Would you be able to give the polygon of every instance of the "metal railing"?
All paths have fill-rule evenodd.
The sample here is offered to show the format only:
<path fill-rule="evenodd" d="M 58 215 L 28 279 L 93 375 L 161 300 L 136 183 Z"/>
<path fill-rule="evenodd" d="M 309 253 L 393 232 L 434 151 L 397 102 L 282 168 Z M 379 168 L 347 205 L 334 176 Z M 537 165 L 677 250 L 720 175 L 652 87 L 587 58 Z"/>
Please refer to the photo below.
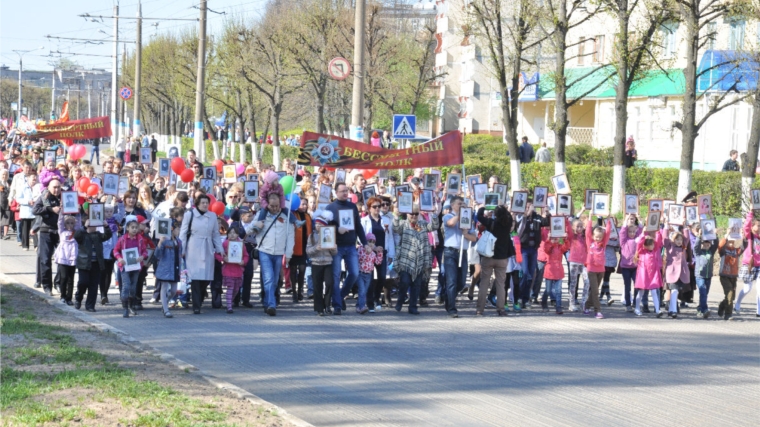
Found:
<path fill-rule="evenodd" d="M 566 144 L 569 145 L 578 144 L 596 146 L 596 132 L 594 128 L 578 127 L 567 127 L 567 133 Z M 554 145 L 555 141 L 555 135 L 553 131 L 546 132 L 546 141 L 548 145 Z"/>

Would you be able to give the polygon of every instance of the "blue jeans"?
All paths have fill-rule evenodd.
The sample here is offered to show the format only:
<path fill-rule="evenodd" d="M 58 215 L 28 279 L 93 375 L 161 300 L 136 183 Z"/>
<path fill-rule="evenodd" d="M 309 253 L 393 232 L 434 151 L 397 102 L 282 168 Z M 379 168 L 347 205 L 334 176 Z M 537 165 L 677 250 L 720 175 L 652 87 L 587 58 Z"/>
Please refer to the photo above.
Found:
<path fill-rule="evenodd" d="M 629 308 L 632 304 L 631 297 L 631 284 L 634 283 L 635 285 L 635 280 L 637 269 L 635 268 L 621 268 L 621 272 L 623 277 L 624 283 L 624 294 L 625 306 Z"/>
<path fill-rule="evenodd" d="M 437 262 L 439 269 L 437 286 L 435 296 L 441 296 L 445 285 L 445 269 L 443 261 L 444 245 L 437 245 L 433 251 L 433 254 Z"/>
<path fill-rule="evenodd" d="M 282 264 L 282 255 L 271 255 L 263 252 L 259 252 L 259 259 L 262 282 L 262 286 L 264 291 L 264 298 L 262 301 L 263 306 L 267 308 L 271 307 L 275 308 L 277 307 L 275 294 Z"/>
<path fill-rule="evenodd" d="M 97 160 L 97 164 L 99 165 L 99 146 L 97 146 L 93 145 L 91 151 L 90 163 L 92 163 L 93 156 L 95 156 Z"/>
<path fill-rule="evenodd" d="M 333 258 L 333 275 L 334 279 L 332 301 L 334 310 L 341 310 L 343 305 L 343 301 L 357 281 L 359 274 L 359 264 L 357 251 L 355 246 L 338 246 L 337 253 Z M 342 290 L 340 280 L 342 268 L 341 262 L 345 260 L 347 275 Z"/>
<path fill-rule="evenodd" d="M 407 296 L 407 290 L 409 293 L 409 312 L 414 313 L 418 311 L 418 304 L 423 274 L 419 274 L 413 281 L 410 274 L 406 272 L 401 272 L 399 275 L 399 291 L 395 307 L 397 311 L 400 311 Z"/>
<path fill-rule="evenodd" d="M 116 153 L 116 157 L 122 161 L 123 163 L 125 159 L 125 151 L 117 151 Z"/>
<path fill-rule="evenodd" d="M 699 277 L 695 277 L 696 283 L 699 293 L 699 300 L 698 311 L 702 313 L 706 312 L 708 310 L 707 299 L 710 288 L 711 282 L 711 277 L 705 278 Z"/>
<path fill-rule="evenodd" d="M 120 272 L 120 296 L 122 301 L 127 300 L 130 298 L 135 298 L 136 294 L 136 290 L 138 285 L 138 280 L 141 270 L 131 271 L 127 272 L 123 271 Z"/>
<path fill-rule="evenodd" d="M 542 297 L 542 305 L 546 304 L 548 295 L 549 296 L 556 301 L 556 310 L 560 311 L 562 307 L 561 290 L 562 280 L 557 280 L 545 279 L 545 290 Z"/>
<path fill-rule="evenodd" d="M 453 314 L 457 313 L 456 304 L 456 298 L 458 293 L 464 288 L 468 271 L 467 250 L 462 250 L 462 256 L 460 264 L 459 249 L 446 247 L 444 250 L 444 267 L 447 273 L 445 276 L 446 285 L 443 296 L 446 310 L 449 314 Z"/>
<path fill-rule="evenodd" d="M 537 248 L 522 248 L 522 260 L 521 269 L 523 274 L 520 283 L 520 288 L 521 298 L 523 302 L 531 301 L 531 296 L 532 284 L 534 273 L 537 267 Z"/>
<path fill-rule="evenodd" d="M 360 272 L 357 282 L 358 286 L 358 296 L 357 300 L 356 307 L 362 309 L 367 306 L 367 292 L 369 288 L 373 275 L 372 273 L 368 273 Z"/>
<path fill-rule="evenodd" d="M 21 220 L 17 220 L 16 222 L 15 220 L 16 226 L 16 240 L 19 244 L 21 241 Z"/>

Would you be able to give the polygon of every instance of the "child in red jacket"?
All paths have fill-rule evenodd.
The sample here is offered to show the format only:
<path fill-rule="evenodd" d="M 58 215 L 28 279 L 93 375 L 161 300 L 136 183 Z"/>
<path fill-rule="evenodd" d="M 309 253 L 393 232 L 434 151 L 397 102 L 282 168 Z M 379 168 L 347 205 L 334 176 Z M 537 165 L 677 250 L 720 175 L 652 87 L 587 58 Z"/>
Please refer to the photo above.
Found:
<path fill-rule="evenodd" d="M 136 315 L 134 304 L 138 279 L 142 268 L 126 271 L 127 266 L 123 256 L 123 251 L 127 249 L 137 248 L 138 256 L 135 260 L 142 267 L 148 256 L 146 242 L 139 236 L 139 226 L 137 217 L 130 215 L 125 218 L 126 232 L 117 242 L 113 250 L 113 254 L 118 263 L 120 274 L 120 289 L 122 305 L 125 311 L 123 317 L 129 317 L 130 315 Z"/>
<path fill-rule="evenodd" d="M 227 231 L 227 238 L 223 243 L 225 255 L 215 254 L 216 260 L 222 263 L 222 270 L 223 286 L 228 289 L 226 294 L 227 308 L 227 314 L 233 314 L 232 304 L 235 297 L 239 292 L 242 287 L 243 277 L 244 271 L 248 261 L 249 256 L 244 245 L 238 245 L 242 255 L 240 262 L 229 262 L 230 255 L 229 246 L 231 242 L 242 242 L 242 239 L 246 237 L 246 232 L 240 223 L 236 221 L 231 224 Z"/>
<path fill-rule="evenodd" d="M 585 265 L 588 272 L 589 282 L 589 297 L 584 306 L 584 314 L 590 314 L 589 306 L 593 305 L 596 319 L 603 319 L 604 317 L 601 312 L 601 306 L 599 300 L 599 287 L 603 281 L 605 270 L 605 248 L 608 243 L 611 230 L 611 221 L 606 221 L 606 228 L 595 227 L 590 219 L 589 220 L 586 229 L 587 259 Z"/>
<path fill-rule="evenodd" d="M 561 288 L 564 275 L 564 271 L 562 263 L 565 254 L 570 248 L 572 240 L 568 238 L 564 239 L 550 238 L 548 233 L 544 235 L 544 240 L 542 246 L 546 255 L 546 263 L 544 268 L 543 277 L 546 284 L 545 289 L 541 301 L 541 305 L 544 311 L 548 311 L 547 299 L 551 294 L 551 299 L 556 302 L 556 314 L 563 315 L 562 306 Z M 566 232 L 569 237 L 572 233 L 572 229 L 569 221 L 566 221 Z"/>

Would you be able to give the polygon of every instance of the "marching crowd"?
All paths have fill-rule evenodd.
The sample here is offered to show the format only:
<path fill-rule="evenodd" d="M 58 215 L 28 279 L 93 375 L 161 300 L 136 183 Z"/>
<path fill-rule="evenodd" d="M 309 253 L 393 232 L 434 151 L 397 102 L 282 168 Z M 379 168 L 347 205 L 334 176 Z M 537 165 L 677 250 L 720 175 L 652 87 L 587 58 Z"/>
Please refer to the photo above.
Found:
<path fill-rule="evenodd" d="M 267 315 L 276 316 L 282 295 L 290 294 L 295 305 L 310 302 L 318 316 L 346 314 L 349 295 L 355 298 L 355 312 L 361 315 L 391 308 L 417 315 L 421 308 L 441 304 L 449 316 L 458 318 L 457 298 L 477 299 L 475 316 L 483 316 L 491 306 L 499 317 L 531 308 L 563 314 L 565 308 L 603 319 L 603 306 L 615 303 L 609 285 L 611 274 L 622 274 L 625 289 L 620 301 L 633 316 L 650 313 L 650 298 L 655 316 L 675 318 L 690 304 L 696 304 L 696 317 L 711 317 L 707 299 L 713 275 L 714 257 L 719 257 L 718 278 L 725 294 L 716 314 L 726 320 L 739 313 L 744 296 L 749 293 L 760 272 L 760 219 L 748 212 L 744 222 L 743 238 L 703 239 L 699 223 L 681 226 L 668 224 L 666 214 L 658 231 L 646 231 L 638 215 L 626 215 L 619 226 L 614 217 L 594 218 L 583 210 L 564 219 L 564 237 L 552 237 L 549 230 L 551 215 L 547 209 L 533 208 L 531 199 L 520 213 L 512 212 L 508 203 L 486 205 L 460 186 L 453 192 L 439 179 L 433 189 L 433 205 L 420 199 L 427 188 L 422 168 L 402 183 L 395 176 L 377 177 L 377 171 L 347 171 L 302 167 L 286 159 L 281 171 L 260 161 L 235 166 L 235 177 L 230 181 L 223 163 L 210 167 L 223 174 L 210 173 L 192 151 L 173 159 L 171 177 L 166 177 L 154 156 L 147 162 L 126 162 L 122 155 L 105 157 L 99 174 L 91 163 L 56 143 L 23 140 L 0 165 L 0 231 L 6 241 L 15 228 L 17 242 L 24 250 L 37 249 L 36 285 L 50 295 L 57 291 L 62 303 L 95 312 L 97 303 L 108 305 L 108 289 L 118 286 L 124 317 L 135 316 L 146 300 L 161 305 L 164 316 L 172 318 L 171 309 L 185 306 L 200 314 L 205 301 L 232 314 L 237 307 L 253 308 L 252 285 L 256 269 L 260 276 L 260 304 Z M 116 195 L 105 193 L 104 182 L 108 173 L 129 179 Z M 61 196 L 69 190 L 77 193 L 73 212 Z M 400 200 L 400 187 L 411 196 L 411 206 Z M 562 281 L 567 280 L 567 304 L 563 305 Z M 500 181 L 494 176 L 487 181 L 490 192 Z M 258 195 L 245 184 L 250 180 L 257 182 Z M 201 183 L 211 175 L 214 180 L 211 188 Z M 44 151 L 56 151 L 56 156 L 42 159 Z M 98 216 L 96 207 L 103 207 L 102 222 Z M 735 297 L 738 279 L 743 282 Z M 153 281 L 152 295 L 146 293 Z"/>

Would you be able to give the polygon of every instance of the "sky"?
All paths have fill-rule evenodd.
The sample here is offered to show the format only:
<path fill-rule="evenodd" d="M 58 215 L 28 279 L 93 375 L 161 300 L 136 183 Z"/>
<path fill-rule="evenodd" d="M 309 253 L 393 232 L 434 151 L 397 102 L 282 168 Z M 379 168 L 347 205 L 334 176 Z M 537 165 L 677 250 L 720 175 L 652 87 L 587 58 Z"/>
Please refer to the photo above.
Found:
<path fill-rule="evenodd" d="M 83 14 L 113 16 L 113 0 L 0 0 L 0 63 L 13 69 L 18 70 L 19 56 L 13 50 L 31 50 L 45 48 L 23 54 L 24 69 L 45 71 L 54 69 L 51 63 L 59 57 L 65 57 L 88 69 L 93 68 L 111 70 L 113 19 L 97 19 L 93 22 L 77 15 Z M 221 31 L 226 18 L 243 16 L 254 18 L 261 15 L 265 8 L 266 0 L 208 0 L 208 32 L 212 34 Z M 146 18 L 198 18 L 200 11 L 192 6 L 199 6 L 200 0 L 142 0 L 142 15 Z M 160 33 L 178 32 L 198 25 L 198 21 L 165 21 L 143 20 L 143 46 L 148 43 L 152 35 Z M 119 22 L 120 39 L 134 41 L 136 30 L 135 19 L 124 19 Z M 119 5 L 119 16 L 136 17 L 138 0 L 120 0 Z M 106 40 L 103 44 L 85 44 L 81 42 L 46 38 L 47 35 L 74 38 Z M 63 51 L 63 55 L 50 56 L 51 52 Z M 127 44 L 127 51 L 134 50 L 134 43 Z M 103 56 L 79 56 L 72 53 L 78 53 Z M 226 12 L 225 16 L 210 11 Z M 120 43 L 119 54 L 122 48 Z"/>

